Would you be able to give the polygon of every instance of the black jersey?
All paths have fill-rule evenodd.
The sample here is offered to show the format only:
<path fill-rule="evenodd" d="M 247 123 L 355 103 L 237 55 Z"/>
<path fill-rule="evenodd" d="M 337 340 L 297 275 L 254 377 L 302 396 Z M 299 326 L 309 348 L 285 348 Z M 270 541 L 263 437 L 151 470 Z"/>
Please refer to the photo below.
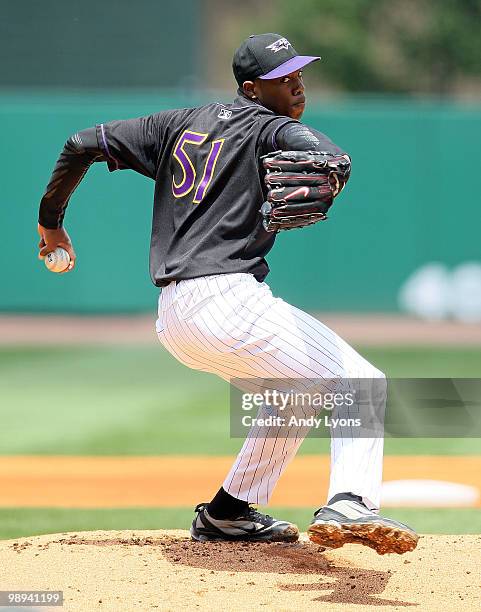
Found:
<path fill-rule="evenodd" d="M 261 282 L 269 271 L 265 256 L 274 244 L 275 234 L 264 231 L 259 211 L 266 194 L 260 157 L 275 150 L 289 148 L 291 141 L 299 149 L 299 137 L 306 147 L 337 153 L 341 150 L 322 134 L 308 128 L 289 118 L 278 115 L 240 94 L 232 104 L 213 103 L 201 107 L 164 111 L 144 117 L 96 125 L 94 143 L 85 144 L 90 137 L 88 130 L 75 135 L 66 146 L 70 150 L 56 164 L 61 169 L 51 177 L 58 198 L 48 190 L 42 201 L 39 221 L 46 227 L 59 227 L 70 194 L 59 189 L 59 181 L 68 182 L 69 167 L 71 169 L 72 192 L 92 161 L 107 161 L 109 170 L 132 169 L 155 180 L 155 188 L 150 257 L 150 274 L 155 285 L 164 286 L 171 281 L 207 275 L 242 272 L 251 273 Z M 77 163 L 77 173 L 82 173 L 78 180 L 74 175 L 75 153 L 89 157 Z"/>
<path fill-rule="evenodd" d="M 225 105 L 215 103 L 200 107 L 168 111 L 137 119 L 111 122 L 97 126 L 97 138 L 108 158 L 109 169 L 132 168 L 152 178 L 156 181 L 155 189 L 150 258 L 150 271 L 153 282 L 160 287 L 171 281 L 221 273 L 249 272 L 261 281 L 269 271 L 264 257 L 273 245 L 275 236 L 263 230 L 259 210 L 262 204 L 264 190 L 259 169 L 259 156 L 275 148 L 272 132 L 293 120 L 281 118 L 260 105 L 248 103 L 241 96 L 233 104 Z"/>

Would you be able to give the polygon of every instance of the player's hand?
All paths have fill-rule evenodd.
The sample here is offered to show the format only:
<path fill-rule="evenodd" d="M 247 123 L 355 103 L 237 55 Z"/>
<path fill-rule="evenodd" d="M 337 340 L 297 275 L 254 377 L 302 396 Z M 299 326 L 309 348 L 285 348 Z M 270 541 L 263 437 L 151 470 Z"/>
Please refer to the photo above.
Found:
<path fill-rule="evenodd" d="M 70 238 L 67 232 L 64 228 L 50 229 L 45 228 L 39 224 L 38 227 L 38 232 L 40 236 L 40 240 L 38 244 L 39 250 L 39 259 L 44 259 L 49 252 L 53 251 L 58 247 L 65 249 L 68 253 L 70 257 L 70 264 L 65 272 L 71 271 L 75 267 L 76 255 Z"/>

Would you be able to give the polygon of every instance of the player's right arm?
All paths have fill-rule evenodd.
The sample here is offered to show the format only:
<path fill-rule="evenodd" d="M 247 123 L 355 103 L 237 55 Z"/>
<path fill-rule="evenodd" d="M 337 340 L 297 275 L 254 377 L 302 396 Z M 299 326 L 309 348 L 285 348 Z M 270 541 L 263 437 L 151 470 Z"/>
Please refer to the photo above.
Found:
<path fill-rule="evenodd" d="M 106 161 L 105 155 L 98 145 L 95 128 L 89 128 L 77 133 L 68 138 L 56 163 L 49 182 L 40 203 L 39 222 L 45 229 L 56 229 L 62 227 L 64 216 L 70 197 L 94 161 Z"/>
<path fill-rule="evenodd" d="M 63 225 L 63 220 L 70 197 L 94 161 L 105 161 L 105 157 L 102 151 L 98 146 L 95 128 L 88 128 L 68 138 L 56 163 L 48 185 L 40 203 L 38 223 L 38 231 L 40 236 L 39 247 L 39 258 L 43 259 L 48 253 L 59 247 L 65 248 L 70 256 L 70 263 L 69 270 L 74 269 L 76 256 L 69 236 Z"/>
<path fill-rule="evenodd" d="M 68 138 L 56 163 L 39 208 L 38 229 L 40 236 L 39 249 L 39 257 L 44 258 L 47 253 L 60 246 L 68 251 L 71 258 L 71 270 L 75 263 L 75 254 L 69 237 L 63 226 L 64 217 L 70 198 L 90 167 L 95 162 L 107 162 L 110 171 L 121 169 L 132 169 L 146 176 L 155 179 L 159 153 L 163 138 L 163 130 L 169 115 L 169 111 L 135 119 L 111 122 L 82 130 Z"/>

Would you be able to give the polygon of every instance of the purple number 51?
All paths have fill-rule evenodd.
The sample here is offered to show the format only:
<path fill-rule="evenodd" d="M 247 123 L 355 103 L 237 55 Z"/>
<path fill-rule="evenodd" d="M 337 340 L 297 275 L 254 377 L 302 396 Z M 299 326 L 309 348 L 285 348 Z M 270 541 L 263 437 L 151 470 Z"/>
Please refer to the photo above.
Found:
<path fill-rule="evenodd" d="M 185 145 L 189 144 L 199 146 L 203 144 L 208 137 L 208 134 L 185 130 L 180 137 L 173 152 L 173 156 L 181 166 L 183 174 L 182 180 L 177 184 L 174 175 L 172 179 L 172 190 L 173 194 L 177 199 L 185 196 L 191 192 L 195 185 L 196 179 L 196 170 L 191 159 L 185 149 Z M 200 203 L 203 199 L 212 180 L 216 164 L 225 139 L 219 139 L 213 141 L 204 166 L 202 177 L 196 189 L 192 203 Z"/>

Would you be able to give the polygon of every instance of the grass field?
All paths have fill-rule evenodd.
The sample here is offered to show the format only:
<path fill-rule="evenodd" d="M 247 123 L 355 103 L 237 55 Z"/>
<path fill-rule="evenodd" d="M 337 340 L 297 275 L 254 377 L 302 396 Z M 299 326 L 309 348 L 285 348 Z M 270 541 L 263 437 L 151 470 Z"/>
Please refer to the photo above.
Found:
<path fill-rule="evenodd" d="M 0 454 L 140 455 L 159 454 L 229 454 L 237 451 L 242 440 L 229 438 L 229 387 L 225 382 L 212 375 L 190 370 L 178 363 L 162 349 L 140 347 L 23 349 L 2 347 L 0 351 L 0 384 L 1 410 Z M 360 352 L 390 377 L 481 377 L 481 349 L 434 349 L 359 348 Z M 386 453 L 401 454 L 477 454 L 481 452 L 479 439 L 450 439 L 386 439 Z M 300 450 L 305 453 L 327 452 L 330 442 L 325 439 L 308 439 Z"/>
<path fill-rule="evenodd" d="M 0 384 L 1 410 L 0 454 L 99 455 L 136 455 L 183 454 L 227 455 L 236 453 L 242 441 L 229 438 L 229 386 L 214 376 L 189 370 L 178 363 L 161 348 L 139 347 L 111 347 L 33 348 L 1 347 L 0 352 Z M 0 538 L 77 529 L 187 527 L 192 517 L 192 508 L 166 509 L 99 510 L 23 509 L 0 509 Z M 390 377 L 481 377 L 481 348 L 360 348 L 360 352 Z M 393 517 L 410 522 L 421 531 L 437 533 L 481 532 L 480 512 L 476 510 L 406 510 L 389 510 Z M 385 447 L 386 454 L 481 454 L 480 439 L 387 439 Z M 328 439 L 307 439 L 300 453 L 327 453 L 329 446 Z M 280 511 L 284 516 L 306 526 L 313 508 Z"/>
<path fill-rule="evenodd" d="M 27 508 L 18 508 L 0 509 L 0 539 L 9 539 L 49 533 L 62 533 L 72 531 L 111 530 L 189 529 L 194 515 L 193 508 L 180 508 L 163 508 L 101 509 L 76 510 L 56 508 L 49 509 Z M 396 509 L 390 508 L 386 515 L 397 520 L 407 523 L 421 533 L 455 534 L 466 533 L 481 534 L 481 512 L 477 509 L 466 508 L 462 509 Z M 315 508 L 287 508 L 269 507 L 265 511 L 274 516 L 295 522 L 304 532 L 311 519 Z"/>

